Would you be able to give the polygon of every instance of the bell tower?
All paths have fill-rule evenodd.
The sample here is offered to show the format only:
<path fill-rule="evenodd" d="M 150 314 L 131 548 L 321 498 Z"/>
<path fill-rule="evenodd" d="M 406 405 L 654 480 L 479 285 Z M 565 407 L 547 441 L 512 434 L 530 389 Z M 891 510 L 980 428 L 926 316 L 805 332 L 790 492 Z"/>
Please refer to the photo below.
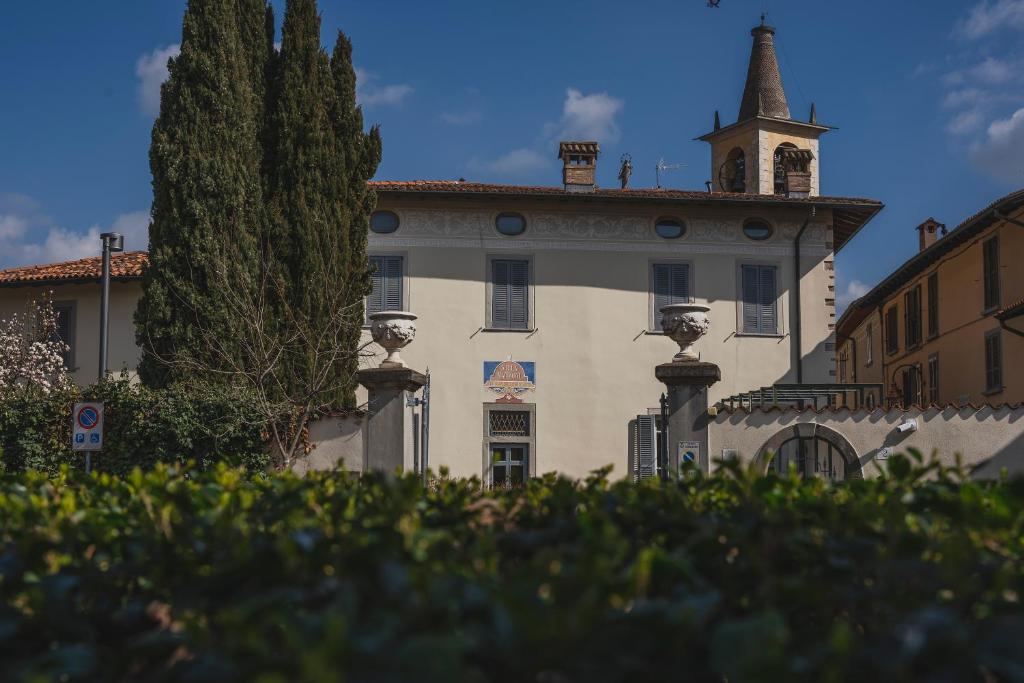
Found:
<path fill-rule="evenodd" d="M 751 30 L 753 41 L 746 80 L 736 123 L 722 127 L 716 110 L 713 131 L 699 138 L 711 144 L 711 182 L 715 191 L 754 194 L 774 194 L 798 197 L 816 196 L 820 193 L 819 136 L 832 128 L 817 123 L 815 107 L 811 105 L 807 122 L 792 119 L 783 86 L 774 47 L 775 28 L 765 24 L 763 14 L 761 24 Z"/>

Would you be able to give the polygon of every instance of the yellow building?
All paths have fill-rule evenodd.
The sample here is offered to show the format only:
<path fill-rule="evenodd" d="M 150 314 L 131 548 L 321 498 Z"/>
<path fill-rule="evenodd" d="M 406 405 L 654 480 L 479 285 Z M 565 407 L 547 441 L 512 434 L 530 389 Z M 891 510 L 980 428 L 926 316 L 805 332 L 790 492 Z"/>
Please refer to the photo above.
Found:
<path fill-rule="evenodd" d="M 917 228 L 920 234 L 920 251 L 844 312 L 837 325 L 837 376 L 840 383 L 883 383 L 890 401 L 904 404 L 992 404 L 1024 402 L 1024 272 L 1019 265 L 1024 261 L 1024 188 L 1001 198 L 948 232 L 945 226 L 930 218 Z"/>

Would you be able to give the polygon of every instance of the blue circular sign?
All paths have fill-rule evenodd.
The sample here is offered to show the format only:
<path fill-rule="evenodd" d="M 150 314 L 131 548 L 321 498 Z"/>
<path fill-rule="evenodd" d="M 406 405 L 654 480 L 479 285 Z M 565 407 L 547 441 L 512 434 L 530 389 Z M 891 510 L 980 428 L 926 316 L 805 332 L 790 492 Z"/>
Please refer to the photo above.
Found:
<path fill-rule="evenodd" d="M 98 410 L 91 406 L 85 406 L 79 410 L 77 417 L 78 424 L 84 429 L 92 429 L 97 425 L 99 418 Z"/>
<path fill-rule="evenodd" d="M 695 461 L 695 455 L 693 451 L 686 451 L 683 455 L 683 462 L 691 463 Z"/>

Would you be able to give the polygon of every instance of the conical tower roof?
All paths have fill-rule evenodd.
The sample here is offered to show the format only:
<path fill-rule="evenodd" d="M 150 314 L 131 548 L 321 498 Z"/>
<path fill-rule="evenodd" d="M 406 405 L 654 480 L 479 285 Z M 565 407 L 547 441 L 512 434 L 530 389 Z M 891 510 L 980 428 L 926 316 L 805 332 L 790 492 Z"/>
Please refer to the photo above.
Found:
<path fill-rule="evenodd" d="M 775 29 L 763 23 L 751 30 L 753 42 L 746 81 L 738 117 L 738 121 L 748 120 L 759 115 L 777 118 L 790 119 L 790 113 L 782 83 L 773 41 Z"/>

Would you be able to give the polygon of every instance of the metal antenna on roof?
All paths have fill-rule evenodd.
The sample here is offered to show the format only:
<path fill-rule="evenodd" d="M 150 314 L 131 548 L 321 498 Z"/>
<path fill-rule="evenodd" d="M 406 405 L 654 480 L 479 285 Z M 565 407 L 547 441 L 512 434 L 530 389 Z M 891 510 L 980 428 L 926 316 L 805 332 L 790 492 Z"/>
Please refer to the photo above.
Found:
<path fill-rule="evenodd" d="M 655 168 L 656 172 L 656 188 L 660 190 L 661 186 L 660 176 L 663 171 L 676 170 L 681 168 L 685 165 L 680 163 L 672 164 L 667 163 L 662 157 L 657 163 Z"/>

